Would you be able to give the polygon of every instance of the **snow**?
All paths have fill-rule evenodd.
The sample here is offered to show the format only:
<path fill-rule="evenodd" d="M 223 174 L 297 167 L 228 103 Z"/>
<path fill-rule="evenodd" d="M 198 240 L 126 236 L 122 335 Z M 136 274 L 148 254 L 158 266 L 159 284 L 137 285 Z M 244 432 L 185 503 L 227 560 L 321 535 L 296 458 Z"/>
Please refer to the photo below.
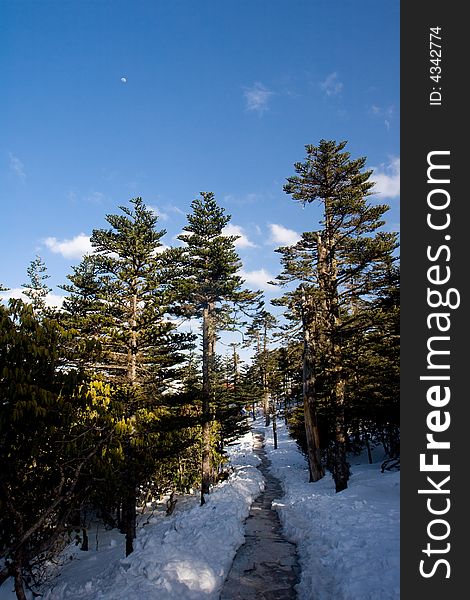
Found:
<path fill-rule="evenodd" d="M 370 465 L 363 462 L 363 457 L 349 457 L 352 475 L 345 490 L 336 494 L 333 479 L 329 473 L 318 482 L 308 484 L 308 467 L 305 457 L 297 450 L 296 443 L 289 437 L 284 423 L 278 422 L 278 449 L 274 450 L 273 438 L 271 429 L 265 428 L 266 448 L 271 464 L 271 472 L 280 479 L 285 493 L 284 497 L 274 503 L 288 540 L 296 543 L 302 572 L 301 581 L 297 590 L 299 600 L 396 600 L 400 597 L 399 582 L 399 516 L 400 472 L 381 472 L 380 466 L 382 458 Z"/>
<path fill-rule="evenodd" d="M 60 569 L 60 575 L 42 590 L 44 600 L 153 600 L 216 600 L 230 568 L 237 549 L 244 541 L 244 521 L 248 516 L 251 504 L 264 488 L 264 480 L 256 466 L 261 461 L 252 451 L 252 436 L 251 432 L 227 448 L 234 474 L 214 488 L 203 506 L 199 506 L 199 496 L 195 495 L 184 501 L 178 501 L 172 516 L 165 516 L 164 511 L 149 519 L 147 524 L 139 528 L 134 551 L 129 557 L 124 558 L 124 537 L 116 531 L 100 531 L 98 551 L 96 551 L 94 530 L 89 530 L 90 550 L 82 553 L 77 547 L 72 550 L 73 558 Z M 0 586 L 0 600 L 14 600 L 13 583 L 11 579 Z"/>
<path fill-rule="evenodd" d="M 90 530 L 90 549 L 87 553 L 75 548 L 72 559 L 60 569 L 59 576 L 52 579 L 42 591 L 44 600 L 216 600 L 237 550 L 244 540 L 244 524 L 252 502 L 265 486 L 257 466 L 259 459 L 252 451 L 252 434 L 250 433 L 228 448 L 234 472 L 228 479 L 213 489 L 205 505 L 200 507 L 197 495 L 178 501 L 173 516 L 165 516 L 163 509 L 153 516 L 143 516 L 133 553 L 125 559 L 123 536 L 116 531 Z M 278 512 L 287 538 L 296 543 L 302 572 L 298 590 L 298 600 L 397 600 L 399 596 L 399 500 L 400 478 L 397 472 L 380 473 L 380 459 L 372 465 L 365 464 L 361 458 L 351 458 L 352 476 L 347 490 L 336 495 L 330 474 L 317 483 L 309 483 L 306 461 L 282 423 L 278 421 L 278 450 L 273 449 L 272 431 L 257 420 L 253 427 L 264 431 L 273 474 L 281 480 L 285 495 L 273 503 Z M 10 580 L 0 587 L 0 600 L 15 599 Z"/>

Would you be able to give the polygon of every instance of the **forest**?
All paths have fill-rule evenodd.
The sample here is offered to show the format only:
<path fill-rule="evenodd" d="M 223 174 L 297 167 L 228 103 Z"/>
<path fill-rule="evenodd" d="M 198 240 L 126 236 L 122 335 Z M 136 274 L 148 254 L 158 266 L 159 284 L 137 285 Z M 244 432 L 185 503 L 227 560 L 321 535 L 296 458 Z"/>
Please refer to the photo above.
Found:
<path fill-rule="evenodd" d="M 66 295 L 61 308 L 51 308 L 45 301 L 49 292 L 47 266 L 39 255 L 29 263 L 24 291 L 27 302 L 13 298 L 0 307 L 0 585 L 12 576 L 18 600 L 40 583 L 46 563 L 74 539 L 86 552 L 89 542 L 89 523 L 94 519 L 125 534 L 125 555 L 133 553 L 136 534 L 136 513 L 149 502 L 166 497 L 169 515 L 174 494 L 198 493 L 203 506 L 214 485 L 228 476 L 226 446 L 247 432 L 258 410 L 276 435 L 277 420 L 282 419 L 308 460 L 310 483 L 332 474 L 337 494 L 346 489 L 350 475 L 348 455 L 365 451 L 372 463 L 372 448 L 381 445 L 387 459 L 398 464 L 400 453 L 399 410 L 399 235 L 386 231 L 384 218 L 389 206 L 377 202 L 365 157 L 352 158 L 344 141 L 322 140 L 316 145 L 306 145 L 304 162 L 296 162 L 284 186 L 286 200 L 304 205 L 310 228 L 295 245 L 276 248 L 282 268 L 274 281 L 280 292 L 270 306 L 260 291 L 249 290 L 240 274 L 242 264 L 235 247 L 236 236 L 223 234 L 231 218 L 212 192 L 202 192 L 193 202 L 182 232 L 172 248 L 163 244 L 159 217 L 137 196 L 106 216 L 107 228 L 92 230 L 92 250 L 70 272 L 62 287 Z M 219 341 L 224 331 L 241 331 L 243 342 L 221 352 Z M 240 349 L 250 353 L 251 361 L 241 362 Z"/>

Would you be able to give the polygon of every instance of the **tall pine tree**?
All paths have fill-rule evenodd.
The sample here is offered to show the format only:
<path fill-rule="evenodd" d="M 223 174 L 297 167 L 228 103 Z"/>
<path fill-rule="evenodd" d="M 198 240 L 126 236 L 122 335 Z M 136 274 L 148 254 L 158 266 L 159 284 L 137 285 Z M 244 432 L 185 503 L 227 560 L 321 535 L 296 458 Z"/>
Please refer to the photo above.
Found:
<path fill-rule="evenodd" d="M 254 301 L 255 294 L 243 289 L 243 281 L 238 274 L 241 264 L 234 245 L 237 236 L 227 236 L 222 232 L 231 219 L 223 208 L 218 205 L 212 192 L 202 192 L 200 198 L 195 199 L 191 205 L 192 212 L 187 217 L 188 223 L 183 229 L 183 233 L 178 237 L 184 244 L 183 248 L 173 249 L 173 253 L 179 266 L 172 279 L 180 301 L 178 313 L 202 320 L 202 409 L 201 504 L 205 503 L 205 497 L 209 492 L 213 477 L 213 471 L 211 461 L 211 425 L 214 419 L 213 397 L 213 376 L 215 372 L 215 350 L 218 330 L 231 327 L 233 309 Z"/>
<path fill-rule="evenodd" d="M 370 294 L 372 281 L 371 273 L 375 264 L 391 254 L 396 246 L 396 234 L 376 231 L 385 223 L 381 218 L 388 208 L 386 205 L 372 205 L 367 202 L 374 184 L 370 179 L 372 172 L 364 170 L 366 158 L 351 159 L 349 152 L 344 151 L 347 141 L 340 142 L 321 140 L 318 146 L 306 145 L 306 160 L 295 164 L 296 175 L 288 178 L 284 190 L 302 204 L 317 203 L 321 209 L 320 229 L 304 235 L 294 249 L 282 250 L 286 279 L 299 277 L 310 285 L 301 301 L 301 311 L 310 311 L 308 330 L 315 341 L 313 356 L 321 356 L 321 370 L 322 384 L 334 415 L 334 452 L 332 467 L 337 493 L 346 488 L 349 475 L 349 467 L 346 459 L 347 435 L 345 419 L 346 391 L 346 376 L 344 368 L 344 337 L 359 322 L 358 314 L 350 310 L 352 299 Z M 318 372 L 318 364 L 308 371 Z"/>
<path fill-rule="evenodd" d="M 170 450 L 162 451 L 162 430 L 167 429 L 171 415 L 162 407 L 169 380 L 177 378 L 176 368 L 182 357 L 185 341 L 168 318 L 167 310 L 169 299 L 162 276 L 161 238 L 166 232 L 156 230 L 157 216 L 140 198 L 130 200 L 130 206 L 120 206 L 121 213 L 107 215 L 108 229 L 95 229 L 90 237 L 94 252 L 85 258 L 69 277 L 71 284 L 64 288 L 71 294 L 64 304 L 71 327 L 77 330 L 80 338 L 94 337 L 100 342 L 102 352 L 97 363 L 88 357 L 91 367 L 113 385 L 115 401 L 113 405 L 117 431 L 121 438 L 123 461 L 121 477 L 123 526 L 126 534 L 126 554 L 132 552 L 136 529 L 136 501 L 140 485 L 151 477 L 158 457 L 167 454 Z"/>

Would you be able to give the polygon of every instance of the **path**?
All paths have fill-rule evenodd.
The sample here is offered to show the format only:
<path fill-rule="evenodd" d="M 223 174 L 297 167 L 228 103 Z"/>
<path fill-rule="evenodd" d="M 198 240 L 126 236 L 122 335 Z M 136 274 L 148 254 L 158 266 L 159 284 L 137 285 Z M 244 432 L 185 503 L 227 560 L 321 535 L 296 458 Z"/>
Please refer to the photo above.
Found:
<path fill-rule="evenodd" d="M 300 570 L 298 566 L 295 545 L 289 542 L 283 537 L 280 523 L 276 510 L 271 507 L 273 500 L 282 497 L 283 493 L 280 482 L 269 473 L 269 461 L 263 447 L 264 438 L 262 433 L 254 432 L 254 452 L 261 460 L 259 467 L 265 479 L 266 488 L 253 504 L 245 524 L 245 543 L 239 548 L 221 593 L 219 600 L 293 600 L 297 597 L 294 587 L 299 581 Z"/>

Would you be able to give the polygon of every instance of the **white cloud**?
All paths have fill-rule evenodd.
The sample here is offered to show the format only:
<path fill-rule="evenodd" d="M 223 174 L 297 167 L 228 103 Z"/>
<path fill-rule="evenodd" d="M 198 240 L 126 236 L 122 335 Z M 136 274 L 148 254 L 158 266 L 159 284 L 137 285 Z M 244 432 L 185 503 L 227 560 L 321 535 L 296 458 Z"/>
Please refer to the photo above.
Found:
<path fill-rule="evenodd" d="M 44 240 L 45 245 L 54 253 L 62 255 L 64 258 L 77 259 L 81 259 L 83 255 L 92 252 L 92 247 L 89 236 L 83 233 L 81 233 L 70 239 L 59 240 L 55 237 L 49 237 Z"/>
<path fill-rule="evenodd" d="M 48 293 L 45 299 L 46 305 L 50 307 L 61 308 L 65 297 L 57 294 L 52 293 Z"/>
<path fill-rule="evenodd" d="M 21 160 L 10 152 L 9 155 L 9 160 L 10 158 L 9 165 L 10 169 L 22 180 L 26 179 L 26 174 L 24 169 L 24 165 Z"/>
<path fill-rule="evenodd" d="M 169 219 L 169 215 L 157 207 L 155 206 L 148 206 L 148 207 L 151 211 L 155 213 L 156 216 L 160 219 L 164 221 L 166 221 Z"/>
<path fill-rule="evenodd" d="M 371 105 L 370 110 L 371 114 L 375 117 L 383 118 L 383 123 L 388 132 L 391 127 L 391 123 L 395 113 L 395 107 L 392 105 L 386 107 L 382 107 L 377 105 Z"/>
<path fill-rule="evenodd" d="M 400 192 L 400 157 L 391 157 L 389 164 L 383 164 L 378 167 L 373 167 L 373 173 L 370 179 L 376 183 L 372 191 L 386 198 L 395 198 L 399 196 Z"/>
<path fill-rule="evenodd" d="M 241 205 L 252 204 L 259 201 L 263 198 L 263 194 L 252 192 L 242 195 L 233 195 L 231 194 L 225 195 L 223 199 L 225 203 L 232 204 Z"/>
<path fill-rule="evenodd" d="M 169 249 L 170 247 L 162 243 L 161 245 L 157 247 L 154 251 L 154 255 L 157 255 L 162 253 Z"/>
<path fill-rule="evenodd" d="M 255 289 L 270 290 L 278 289 L 273 285 L 267 282 L 272 281 L 276 278 L 274 276 L 263 268 L 257 270 L 250 271 L 240 270 L 240 276 L 245 280 L 247 284 Z"/>
<path fill-rule="evenodd" d="M 102 204 L 105 199 L 105 195 L 101 192 L 97 191 L 93 191 L 84 198 L 85 201 L 88 202 L 95 204 Z"/>
<path fill-rule="evenodd" d="M 164 207 L 166 208 L 166 209 L 173 212 L 177 213 L 177 214 L 185 216 L 187 214 L 177 206 L 170 204 Z"/>
<path fill-rule="evenodd" d="M 271 97 L 274 93 L 266 88 L 262 83 L 257 82 L 250 88 L 245 88 L 244 94 L 246 105 L 246 110 L 250 111 L 254 111 L 261 115 L 268 109 L 268 104 Z"/>
<path fill-rule="evenodd" d="M 249 240 L 242 227 L 237 225 L 229 224 L 223 229 L 223 235 L 228 236 L 239 236 L 237 240 L 236 239 L 234 243 L 235 247 L 242 248 L 257 247 L 254 243 Z"/>
<path fill-rule="evenodd" d="M 10 299 L 22 299 L 26 304 L 30 302 L 29 298 L 24 294 L 24 288 L 13 288 L 6 291 L 0 293 L 0 299 L 6 302 Z M 50 307 L 59 308 L 62 306 L 63 301 L 65 297 L 60 295 L 49 292 L 45 299 L 46 306 Z"/>
<path fill-rule="evenodd" d="M 24 295 L 24 289 L 22 288 L 14 288 L 1 292 L 0 293 L 0 297 L 3 301 L 7 301 L 10 299 L 20 299 L 26 302 L 29 302 L 28 298 Z"/>
<path fill-rule="evenodd" d="M 338 78 L 337 72 L 333 72 L 328 75 L 324 81 L 320 82 L 320 87 L 326 96 L 335 96 L 340 94 L 343 89 L 343 84 Z"/>
<path fill-rule="evenodd" d="M 284 246 L 288 246 L 296 244 L 300 239 L 300 234 L 293 230 L 278 224 L 268 224 L 271 231 L 271 236 L 268 243 Z"/>

